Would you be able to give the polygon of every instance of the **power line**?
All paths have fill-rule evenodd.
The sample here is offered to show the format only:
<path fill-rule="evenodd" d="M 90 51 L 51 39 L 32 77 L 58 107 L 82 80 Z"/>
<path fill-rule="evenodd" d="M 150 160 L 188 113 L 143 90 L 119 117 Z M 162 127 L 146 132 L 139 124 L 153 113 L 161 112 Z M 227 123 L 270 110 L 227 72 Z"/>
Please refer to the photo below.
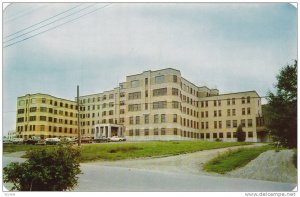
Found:
<path fill-rule="evenodd" d="M 61 18 L 55 20 L 51 22 L 46 24 L 34 29 L 20 35 L 15 37 L 3 42 L 3 43 L 7 43 L 8 42 L 16 39 L 20 37 L 24 37 L 23 36 L 35 31 L 47 26 L 52 24 L 58 21 L 62 20 L 78 13 L 89 8 L 93 6 L 95 6 L 95 4 L 91 4 L 93 5 L 90 5 L 76 12 L 70 14 Z"/>
<path fill-rule="evenodd" d="M 65 13 L 78 7 L 82 5 L 84 3 L 80 3 L 82 4 L 76 5 L 76 6 L 62 12 L 51 17 L 41 21 L 35 24 L 23 29 L 16 32 L 12 34 L 5 36 L 4 39 L 5 39 L 21 32 L 33 27 L 49 20 Z"/>
<path fill-rule="evenodd" d="M 70 23 L 77 20 L 78 19 L 94 12 L 98 10 L 103 9 L 108 6 L 112 4 L 112 3 L 109 4 L 104 6 L 96 9 L 92 11 L 82 15 L 76 18 L 61 24 L 48 29 L 44 31 L 38 33 L 31 36 L 15 42 L 5 46 L 2 48 L 6 48 L 14 45 L 18 43 L 22 42 L 26 40 L 34 37 L 51 30 L 66 24 L 69 23 Z"/>

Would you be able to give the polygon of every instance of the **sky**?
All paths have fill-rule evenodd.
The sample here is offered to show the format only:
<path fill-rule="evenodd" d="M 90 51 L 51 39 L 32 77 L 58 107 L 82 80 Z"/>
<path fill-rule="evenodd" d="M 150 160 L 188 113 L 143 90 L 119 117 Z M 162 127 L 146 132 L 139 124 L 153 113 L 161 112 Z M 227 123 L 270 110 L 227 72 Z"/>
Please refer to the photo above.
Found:
<path fill-rule="evenodd" d="M 17 97 L 27 94 L 44 93 L 67 99 L 74 99 L 76 95 L 76 86 L 80 85 L 80 95 L 94 94 L 113 89 L 126 80 L 127 75 L 137 74 L 147 70 L 155 70 L 165 68 L 172 68 L 180 70 L 184 78 L 199 86 L 206 86 L 210 88 L 217 88 L 222 93 L 256 90 L 260 96 L 265 96 L 269 91 L 273 91 L 276 83 L 276 76 L 281 68 L 297 59 L 297 10 L 293 5 L 286 3 L 111 3 L 11 3 L 3 12 L 3 39 L 2 93 L 3 135 L 7 134 L 8 130 L 15 129 Z"/>

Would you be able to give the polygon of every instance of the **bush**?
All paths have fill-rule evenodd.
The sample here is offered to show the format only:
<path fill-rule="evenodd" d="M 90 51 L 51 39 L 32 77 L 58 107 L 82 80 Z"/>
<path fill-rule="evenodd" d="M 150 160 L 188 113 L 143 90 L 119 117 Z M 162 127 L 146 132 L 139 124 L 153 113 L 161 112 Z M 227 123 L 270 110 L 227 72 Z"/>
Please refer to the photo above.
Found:
<path fill-rule="evenodd" d="M 48 149 L 44 148 L 27 152 L 28 160 L 23 163 L 12 163 L 3 169 L 4 177 L 4 183 L 12 182 L 14 186 L 13 186 L 12 190 L 27 191 L 58 191 L 71 190 L 77 185 L 78 179 L 77 175 L 81 172 L 79 165 L 80 151 L 79 149 L 71 146 L 65 146 L 61 145 L 52 149 Z"/>
<path fill-rule="evenodd" d="M 243 131 L 242 126 L 241 124 L 240 124 L 237 129 L 236 135 L 238 143 L 239 142 L 244 142 L 246 138 L 246 133 Z"/>

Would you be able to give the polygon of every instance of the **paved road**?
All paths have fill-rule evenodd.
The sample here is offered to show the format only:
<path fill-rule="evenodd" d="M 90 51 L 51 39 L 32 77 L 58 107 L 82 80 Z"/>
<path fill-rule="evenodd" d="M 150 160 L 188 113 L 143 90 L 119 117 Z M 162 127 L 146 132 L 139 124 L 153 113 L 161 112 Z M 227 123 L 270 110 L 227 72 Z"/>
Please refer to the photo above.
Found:
<path fill-rule="evenodd" d="M 120 167 L 101 166 L 93 164 L 81 164 L 81 168 L 84 174 L 80 175 L 79 185 L 74 191 L 91 191 L 95 192 L 116 191 L 172 191 L 176 192 L 183 191 L 208 192 L 212 191 L 217 192 L 226 192 L 231 191 L 248 192 L 277 191 L 292 191 L 296 186 L 296 184 L 282 183 L 256 180 L 211 176 L 201 175 L 196 175 L 154 171 L 139 169 L 135 169 Z"/>
<path fill-rule="evenodd" d="M 91 163 L 86 164 L 81 164 L 81 168 L 84 173 L 80 175 L 79 184 L 75 189 L 75 191 L 91 191 L 95 192 L 114 191 L 197 191 L 201 192 L 208 191 L 219 191 L 223 192 L 230 191 L 249 192 L 254 191 L 258 192 L 265 191 L 292 191 L 296 186 L 296 184 L 282 183 L 245 179 L 199 175 L 166 172 L 149 170 L 137 169 L 122 167 L 103 166 Z M 24 159 L 13 157 L 3 156 L 3 167 L 9 163 L 15 161 L 22 162 Z M 5 184 L 8 189 L 11 184 Z"/>

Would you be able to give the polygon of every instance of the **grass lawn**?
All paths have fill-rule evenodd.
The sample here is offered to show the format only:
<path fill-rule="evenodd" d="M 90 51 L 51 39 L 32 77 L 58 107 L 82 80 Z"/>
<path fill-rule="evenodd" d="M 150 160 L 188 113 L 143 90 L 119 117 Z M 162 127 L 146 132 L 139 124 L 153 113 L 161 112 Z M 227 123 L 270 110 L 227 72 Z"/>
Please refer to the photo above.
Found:
<path fill-rule="evenodd" d="M 220 148 L 234 146 L 250 144 L 251 143 L 226 142 L 219 142 L 197 141 L 150 141 L 152 142 L 124 143 L 119 143 L 115 144 L 111 143 L 107 144 L 91 144 L 83 145 L 81 149 L 81 161 L 84 162 L 98 160 L 118 160 L 135 158 L 148 157 L 159 157 L 175 155 L 187 153 L 204 150 Z"/>
<path fill-rule="evenodd" d="M 275 148 L 275 147 L 268 145 L 259 147 L 251 148 L 241 148 L 237 150 L 232 151 L 232 150 L 220 155 L 217 157 L 209 161 L 205 164 L 203 168 L 207 171 L 210 172 L 215 172 L 221 174 L 225 174 L 225 173 L 233 170 L 239 167 L 243 167 L 244 166 L 252 160 L 259 156 L 262 153 L 268 150 L 276 149 Z"/>
<path fill-rule="evenodd" d="M 213 149 L 250 144 L 251 143 L 229 142 L 220 142 L 198 141 L 151 141 L 149 142 L 140 142 L 118 143 L 89 144 L 83 144 L 81 147 L 81 162 L 85 162 L 99 160 L 106 160 L 110 161 L 117 160 L 127 159 L 145 157 L 161 157 L 189 153 L 197 151 Z M 3 149 L 4 152 L 9 152 L 26 151 L 32 149 L 39 149 L 42 147 L 50 148 L 56 146 L 49 146 L 27 145 L 20 145 L 4 144 Z"/>
<path fill-rule="evenodd" d="M 39 149 L 45 146 L 41 145 L 33 145 L 17 144 L 3 144 L 3 152 L 9 153 L 22 151 L 26 151 L 34 149 Z"/>

